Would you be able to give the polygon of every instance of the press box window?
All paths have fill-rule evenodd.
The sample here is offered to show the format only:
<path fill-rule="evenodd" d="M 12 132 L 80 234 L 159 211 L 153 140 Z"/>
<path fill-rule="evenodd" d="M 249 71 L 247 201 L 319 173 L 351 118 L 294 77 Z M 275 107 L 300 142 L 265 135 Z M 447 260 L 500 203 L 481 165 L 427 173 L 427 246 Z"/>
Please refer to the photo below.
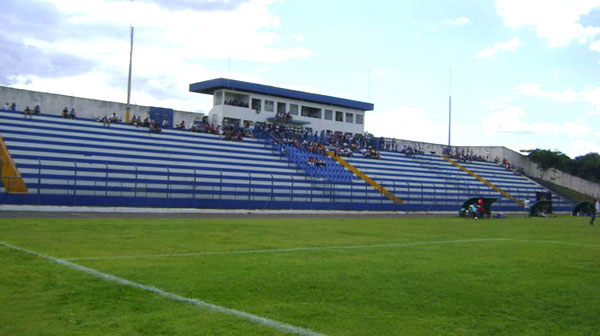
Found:
<path fill-rule="evenodd" d="M 363 124 L 363 115 L 361 114 L 356 114 L 355 118 L 355 122 L 358 124 Z"/>
<path fill-rule="evenodd" d="M 348 123 L 352 123 L 354 122 L 353 117 L 354 115 L 351 113 L 346 113 L 346 122 Z"/>
<path fill-rule="evenodd" d="M 252 98 L 252 109 L 257 110 L 255 111 L 260 112 L 262 110 L 261 101 L 260 99 Z"/>
<path fill-rule="evenodd" d="M 289 107 L 289 111 L 290 115 L 298 115 L 298 105 L 296 104 L 290 104 Z"/>
<path fill-rule="evenodd" d="M 324 116 L 326 120 L 332 120 L 332 116 L 333 112 L 332 110 L 325 110 L 325 114 Z"/>
<path fill-rule="evenodd" d="M 266 100 L 265 99 L 264 104 L 265 111 L 270 112 L 274 112 L 274 101 Z"/>
<path fill-rule="evenodd" d="M 214 105 L 221 105 L 222 103 L 222 101 L 223 93 L 220 91 L 216 92 L 215 91 L 214 98 Z"/>
<path fill-rule="evenodd" d="M 335 118 L 336 118 L 335 121 L 342 122 L 343 122 L 344 115 L 343 112 L 339 111 L 336 111 Z"/>
<path fill-rule="evenodd" d="M 301 115 L 302 116 L 311 118 L 315 118 L 320 119 L 321 117 L 321 109 L 306 106 L 302 106 Z"/>

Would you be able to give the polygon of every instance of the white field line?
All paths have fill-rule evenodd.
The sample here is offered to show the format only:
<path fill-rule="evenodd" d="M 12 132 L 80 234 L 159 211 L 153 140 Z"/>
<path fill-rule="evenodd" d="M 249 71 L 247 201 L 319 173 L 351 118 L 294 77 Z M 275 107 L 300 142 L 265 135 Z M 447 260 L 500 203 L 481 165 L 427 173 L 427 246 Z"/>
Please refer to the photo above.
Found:
<path fill-rule="evenodd" d="M 96 277 L 117 283 L 126 286 L 157 294 L 163 297 L 179 302 L 188 303 L 216 312 L 244 319 L 254 323 L 272 328 L 276 330 L 292 334 L 307 336 L 325 336 L 325 335 L 306 329 L 244 312 L 212 304 L 193 298 L 188 298 L 164 291 L 158 288 L 137 283 L 89 268 L 75 264 L 63 259 L 56 258 L 6 243 L 0 241 L 0 245 L 15 250 L 40 257 Z"/>
<path fill-rule="evenodd" d="M 391 247 L 404 247 L 428 245 L 466 243 L 476 242 L 503 241 L 512 240 L 507 238 L 491 238 L 487 239 L 474 239 L 460 240 L 438 241 L 417 242 L 407 243 L 392 243 L 384 244 L 362 245 L 330 246 L 275 249 L 246 250 L 230 251 L 222 251 L 187 253 L 163 254 L 143 255 L 121 256 L 93 257 L 64 258 L 64 260 L 76 261 L 79 260 L 100 260 L 123 259 L 152 258 L 184 257 L 193 256 L 231 255 L 240 254 L 254 254 L 279 253 L 305 251 L 337 250 L 354 249 L 386 248 Z"/>
<path fill-rule="evenodd" d="M 600 247 L 600 245 L 587 244 L 568 242 L 559 241 L 547 240 L 532 240 L 516 239 L 512 239 L 510 240 L 515 242 L 532 243 L 541 243 L 554 244 L 572 246 L 590 247 L 594 247 L 595 248 Z"/>

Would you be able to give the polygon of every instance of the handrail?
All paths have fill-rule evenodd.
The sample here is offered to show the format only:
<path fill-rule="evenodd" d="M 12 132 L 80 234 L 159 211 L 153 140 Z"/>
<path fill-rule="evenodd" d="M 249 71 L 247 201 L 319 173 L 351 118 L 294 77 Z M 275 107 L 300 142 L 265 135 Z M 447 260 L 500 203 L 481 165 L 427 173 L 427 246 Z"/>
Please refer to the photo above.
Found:
<path fill-rule="evenodd" d="M 362 179 L 381 193 L 396 204 L 402 204 L 403 201 L 390 192 L 381 185 L 373 180 L 372 179 L 339 156 L 335 155 L 335 153 L 331 151 L 326 152 L 331 158 L 335 160 L 343 166 Z"/>
<path fill-rule="evenodd" d="M 28 193 L 27 187 L 20 173 L 17 168 L 15 163 L 2 137 L 0 135 L 0 148 L 1 170 L 0 176 L 2 176 L 2 183 L 5 189 L 9 193 Z"/>

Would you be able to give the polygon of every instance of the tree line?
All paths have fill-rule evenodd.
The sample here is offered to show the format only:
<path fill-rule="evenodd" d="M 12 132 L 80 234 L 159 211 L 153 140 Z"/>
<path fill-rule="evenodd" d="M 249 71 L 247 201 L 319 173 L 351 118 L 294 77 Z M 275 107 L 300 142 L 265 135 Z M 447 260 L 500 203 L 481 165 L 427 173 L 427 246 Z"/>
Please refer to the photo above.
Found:
<path fill-rule="evenodd" d="M 596 153 L 589 153 L 585 155 L 578 156 L 573 159 L 561 152 L 556 150 L 535 149 L 523 151 L 529 153 L 528 157 L 534 162 L 538 164 L 542 169 L 546 170 L 550 168 L 554 168 L 578 177 L 595 182 L 600 183 L 600 154 Z"/>

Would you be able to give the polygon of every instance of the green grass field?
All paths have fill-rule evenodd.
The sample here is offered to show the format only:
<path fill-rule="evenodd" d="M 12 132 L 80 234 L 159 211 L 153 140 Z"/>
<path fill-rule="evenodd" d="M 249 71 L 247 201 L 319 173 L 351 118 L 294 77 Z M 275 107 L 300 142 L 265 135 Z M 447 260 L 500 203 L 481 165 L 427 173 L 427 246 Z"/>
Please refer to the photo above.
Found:
<path fill-rule="evenodd" d="M 476 221 L 459 218 L 410 218 L 204 219 L 0 219 L 0 335 L 284 335 L 288 333 L 266 325 L 176 300 L 95 276 L 45 258 L 12 248 L 8 244 L 70 262 L 162 291 L 251 314 L 325 335 L 598 335 L 600 331 L 600 226 L 590 227 L 585 218 L 557 217 L 553 218 L 514 218 Z"/>

